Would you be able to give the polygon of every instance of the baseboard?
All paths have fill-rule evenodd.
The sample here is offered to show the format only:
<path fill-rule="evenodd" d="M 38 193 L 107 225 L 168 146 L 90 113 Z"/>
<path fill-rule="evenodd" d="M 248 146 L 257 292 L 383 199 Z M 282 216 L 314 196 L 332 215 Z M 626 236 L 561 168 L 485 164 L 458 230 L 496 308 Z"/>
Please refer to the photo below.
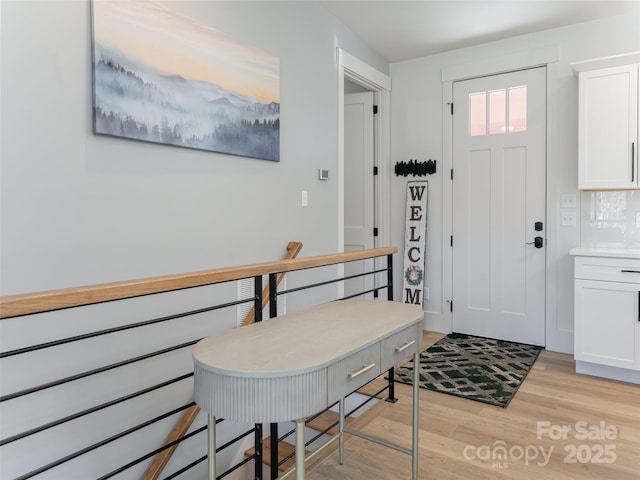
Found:
<path fill-rule="evenodd" d="M 576 372 L 582 374 L 605 378 L 635 384 L 640 384 L 640 371 L 602 365 L 581 361 L 576 361 Z"/>
<path fill-rule="evenodd" d="M 423 323 L 423 329 L 429 331 L 443 333 L 447 334 L 452 332 L 451 318 L 450 315 L 444 315 L 441 313 L 434 313 L 427 311 L 425 313 L 425 319 Z"/>

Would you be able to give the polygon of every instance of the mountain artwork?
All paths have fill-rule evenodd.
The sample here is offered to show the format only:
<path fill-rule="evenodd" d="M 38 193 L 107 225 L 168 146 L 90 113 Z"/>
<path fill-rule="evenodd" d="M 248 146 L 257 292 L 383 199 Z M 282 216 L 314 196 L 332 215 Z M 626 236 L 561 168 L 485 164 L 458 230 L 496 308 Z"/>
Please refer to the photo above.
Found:
<path fill-rule="evenodd" d="M 259 49 L 236 42 L 223 33 L 148 0 L 93 0 L 93 84 L 95 133 L 274 161 L 280 160 L 280 120 L 279 59 Z"/>

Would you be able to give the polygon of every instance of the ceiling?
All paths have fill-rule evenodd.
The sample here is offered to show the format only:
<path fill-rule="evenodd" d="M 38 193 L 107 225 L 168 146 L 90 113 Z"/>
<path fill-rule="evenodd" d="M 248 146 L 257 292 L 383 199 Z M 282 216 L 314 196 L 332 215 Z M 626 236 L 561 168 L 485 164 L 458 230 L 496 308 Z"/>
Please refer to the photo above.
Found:
<path fill-rule="evenodd" d="M 320 0 L 321 4 L 372 48 L 382 55 L 390 63 L 396 62 L 525 34 L 616 15 L 636 15 L 640 29 L 640 1 L 636 0 L 519 0 L 497 1 L 475 0 Z"/>

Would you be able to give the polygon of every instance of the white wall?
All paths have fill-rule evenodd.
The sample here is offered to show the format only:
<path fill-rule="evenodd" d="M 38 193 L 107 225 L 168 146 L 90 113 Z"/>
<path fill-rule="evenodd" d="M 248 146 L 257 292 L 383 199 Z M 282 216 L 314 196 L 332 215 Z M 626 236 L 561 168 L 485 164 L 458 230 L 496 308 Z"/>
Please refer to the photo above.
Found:
<path fill-rule="evenodd" d="M 281 58 L 281 159 L 279 163 L 94 135 L 92 131 L 92 98 L 90 4 L 88 0 L 3 1 L 1 5 L 0 140 L 1 221 L 0 226 L 0 293 L 7 295 L 198 270 L 278 259 L 290 240 L 302 241 L 304 257 L 338 251 L 337 198 L 337 98 L 339 82 L 336 57 L 338 46 L 380 70 L 388 73 L 388 64 L 315 2 L 239 2 L 189 1 L 165 2 L 169 7 Z M 135 330 L 97 345 L 92 341 L 7 360 L 2 366 L 1 394 L 9 394 L 33 384 L 50 381 L 235 326 L 235 312 L 224 311 L 166 323 L 146 332 Z M 0 321 L 0 348 L 4 351 L 88 331 L 130 323 L 235 299 L 235 285 L 227 284 L 215 289 L 195 289 L 162 296 Z M 0 477 L 12 478 L 138 422 L 174 408 L 192 399 L 192 384 L 188 381 L 118 408 L 118 412 L 87 418 L 6 446 L 0 450 Z M 192 365 L 190 347 L 111 377 L 23 398 L 1 405 L 3 437 L 105 401 L 188 370 Z M 44 474 L 42 478 L 94 478 L 158 446 L 175 424 L 172 417 L 130 441 L 136 445 L 111 446 Z M 201 438 L 180 449 L 170 471 L 185 465 L 205 451 Z M 321 167 L 330 170 L 330 181 L 318 181 L 317 170 Z M 309 191 L 309 208 L 300 207 L 300 190 Z M 223 442 L 235 434 L 230 427 L 219 432 Z M 122 478 L 140 478 L 142 464 Z M 301 301 L 287 298 L 290 311 L 300 306 Z M 197 474 L 190 472 L 188 478 L 204 478 L 203 464 Z M 322 301 L 322 295 L 307 293 L 315 301 Z"/>
<path fill-rule="evenodd" d="M 386 73 L 389 65 L 315 2 L 166 2 L 175 10 L 281 58 L 281 159 L 278 163 L 94 135 L 92 131 L 91 42 L 89 1 L 9 1 L 2 2 L 1 140 L 1 291 L 4 295 L 190 271 L 281 258 L 288 240 L 303 241 L 303 256 L 337 252 L 337 84 L 336 47 L 340 47 Z M 317 180 L 317 168 L 330 169 L 330 181 Z M 309 191 L 309 208 L 300 207 L 300 191 Z"/>
<path fill-rule="evenodd" d="M 448 108 L 443 95 L 442 70 L 493 63 L 496 58 L 513 58 L 521 63 L 538 50 L 558 51 L 558 61 L 551 65 L 552 82 L 550 120 L 558 126 L 549 141 L 547 209 L 548 285 L 552 288 L 547 290 L 547 349 L 572 352 L 573 310 L 573 261 L 568 254 L 569 249 L 581 244 L 581 227 L 561 227 L 559 223 L 560 196 L 564 193 L 576 194 L 580 203 L 576 212 L 582 211 L 582 222 L 590 210 L 591 197 L 577 191 L 577 77 L 570 66 L 571 62 L 640 50 L 640 18 L 626 17 L 611 18 L 556 29 L 393 64 L 390 69 L 393 82 L 392 99 L 392 161 L 437 159 L 438 173 L 428 177 L 429 182 L 426 285 L 430 290 L 430 299 L 425 302 L 427 328 L 446 330 L 452 323 L 446 302 L 449 298 L 451 287 L 442 281 L 448 278 L 450 265 L 443 263 L 442 258 L 449 246 L 443 242 L 443 232 L 448 232 L 451 219 L 443 215 L 443 206 L 447 199 L 443 197 L 450 173 L 443 168 L 443 109 Z M 404 239 L 404 218 L 406 177 L 394 177 L 392 183 L 393 243 L 402 249 Z M 586 242 L 596 242 L 603 231 L 583 227 Z M 396 271 L 395 284 L 399 294 L 402 272 Z M 638 236 L 627 235 L 627 246 L 638 241 Z M 628 211 L 640 210 L 637 198 Z"/>

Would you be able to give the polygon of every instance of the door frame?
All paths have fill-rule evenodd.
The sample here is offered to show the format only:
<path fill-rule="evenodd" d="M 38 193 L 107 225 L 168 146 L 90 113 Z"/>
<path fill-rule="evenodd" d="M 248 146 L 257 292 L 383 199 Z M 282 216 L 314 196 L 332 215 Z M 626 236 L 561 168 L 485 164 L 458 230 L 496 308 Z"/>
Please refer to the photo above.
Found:
<path fill-rule="evenodd" d="M 558 47 L 547 47 L 498 57 L 442 68 L 442 88 L 443 162 L 444 172 L 451 171 L 453 163 L 453 119 L 448 108 L 453 100 L 453 82 L 523 69 L 545 66 L 547 70 L 546 87 L 547 120 L 546 129 L 546 224 L 545 325 L 545 344 L 547 349 L 567 353 L 573 353 L 573 331 L 561 328 L 558 321 L 557 304 L 557 263 L 561 256 L 558 246 L 559 236 L 559 194 L 557 181 L 561 168 L 558 131 L 558 110 L 556 98 L 559 86 L 558 65 L 560 58 Z M 453 287 L 452 265 L 453 255 L 449 240 L 453 232 L 453 191 L 452 184 L 448 175 L 443 177 L 443 225 L 442 250 L 443 266 L 442 279 L 443 283 L 442 314 L 426 319 L 425 328 L 446 332 L 452 332 L 452 316 L 450 309 Z"/>
<path fill-rule="evenodd" d="M 373 239 L 376 247 L 389 245 L 391 240 L 390 229 L 390 193 L 391 189 L 390 158 L 390 102 L 391 78 L 345 51 L 338 47 L 337 52 L 338 78 L 338 129 L 337 133 L 338 139 L 338 172 L 337 176 L 338 186 L 338 251 L 342 252 L 344 248 L 344 207 L 345 203 L 344 188 L 344 80 L 347 79 L 369 90 L 374 92 L 374 104 L 378 106 L 378 112 L 374 119 L 374 165 L 378 165 L 378 174 L 375 179 L 374 196 L 374 221 L 380 234 Z"/>

